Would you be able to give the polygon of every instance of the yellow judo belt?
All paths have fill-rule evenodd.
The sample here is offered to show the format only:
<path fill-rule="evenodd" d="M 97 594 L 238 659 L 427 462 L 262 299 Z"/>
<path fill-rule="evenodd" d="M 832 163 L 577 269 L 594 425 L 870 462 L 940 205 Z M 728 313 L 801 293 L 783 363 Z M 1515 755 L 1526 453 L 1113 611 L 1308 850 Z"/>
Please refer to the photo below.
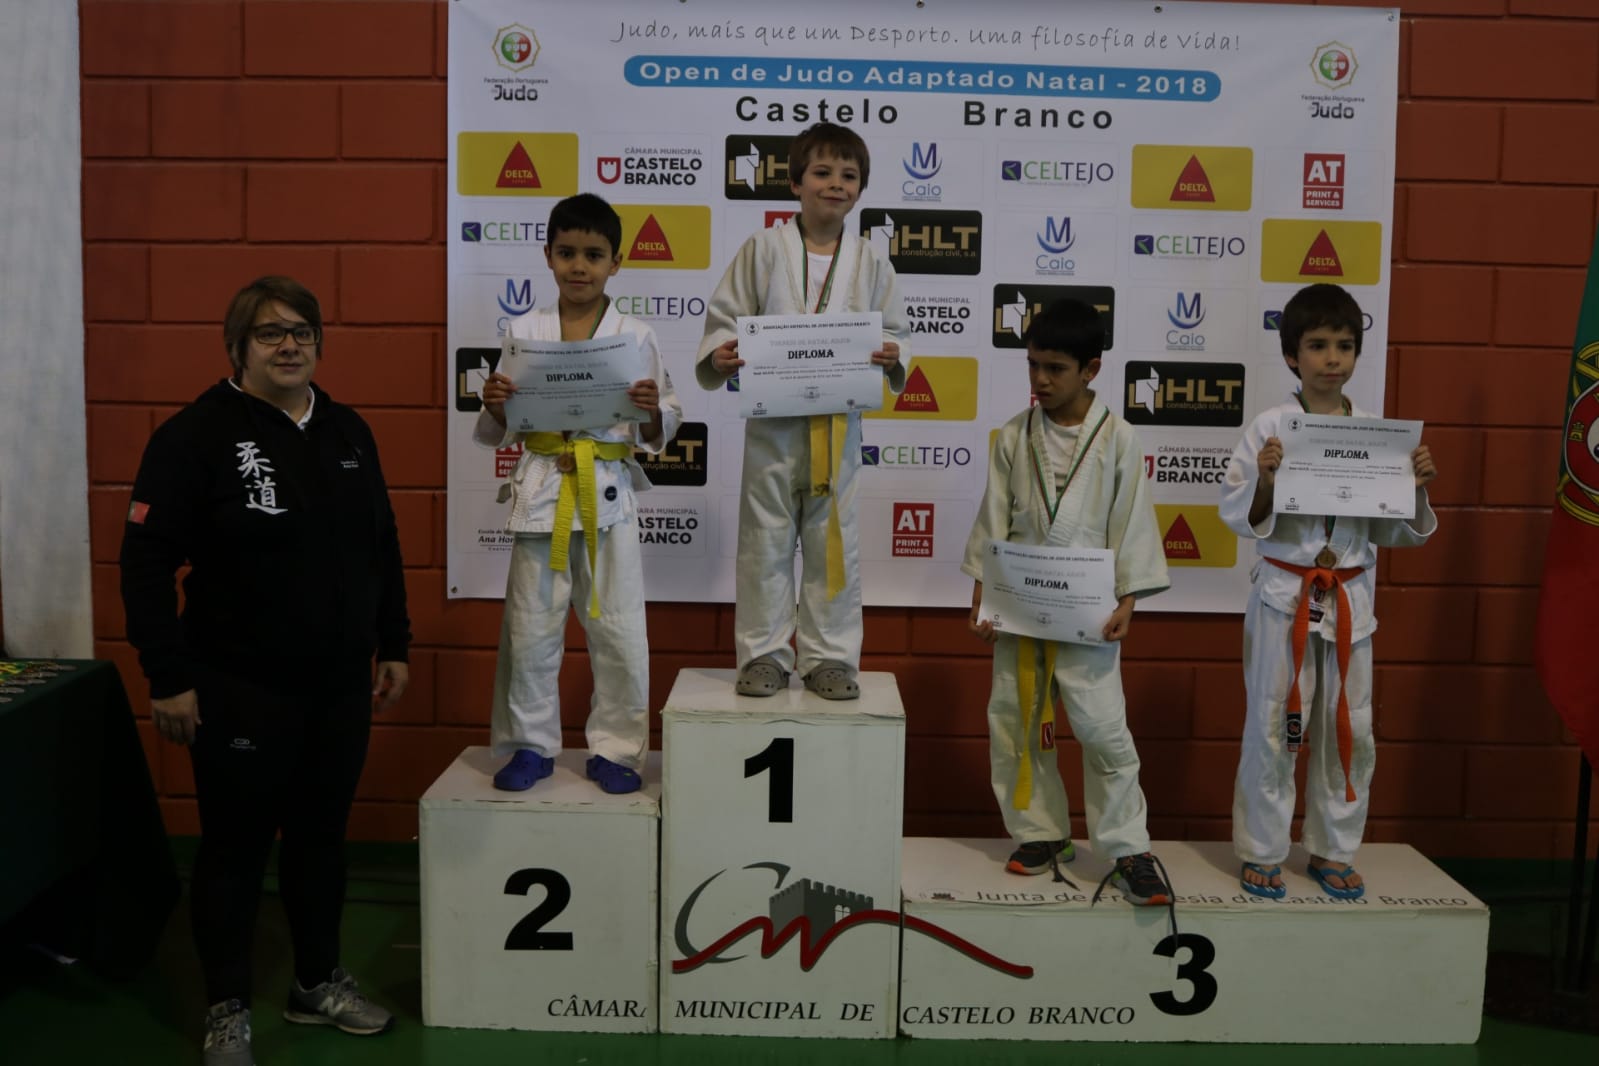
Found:
<path fill-rule="evenodd" d="M 1012 809 L 1025 810 L 1030 807 L 1032 788 L 1033 719 L 1036 710 L 1039 718 L 1038 735 L 1040 750 L 1054 751 L 1054 709 L 1055 683 L 1054 670 L 1057 642 L 1018 636 L 1016 669 L 1018 702 L 1021 715 L 1019 745 L 1020 755 L 1012 801 Z M 1043 657 L 1042 672 L 1039 668 L 1038 653 L 1041 644 Z"/>
<path fill-rule="evenodd" d="M 590 570 L 591 599 L 589 617 L 600 617 L 597 565 L 598 523 L 594 459 L 619 460 L 629 457 L 633 448 L 627 443 L 598 441 L 582 438 L 567 440 L 557 432 L 536 432 L 523 435 L 524 448 L 534 454 L 556 456 L 556 465 L 562 476 L 552 533 L 550 564 L 552 570 L 559 572 L 568 569 L 569 545 L 574 514 L 581 515 Z"/>
<path fill-rule="evenodd" d="M 831 601 L 844 586 L 845 580 L 838 486 L 841 459 L 845 450 L 849 416 L 842 414 L 809 416 L 810 475 L 812 497 L 833 496 L 828 519 L 826 538 L 827 596 Z"/>

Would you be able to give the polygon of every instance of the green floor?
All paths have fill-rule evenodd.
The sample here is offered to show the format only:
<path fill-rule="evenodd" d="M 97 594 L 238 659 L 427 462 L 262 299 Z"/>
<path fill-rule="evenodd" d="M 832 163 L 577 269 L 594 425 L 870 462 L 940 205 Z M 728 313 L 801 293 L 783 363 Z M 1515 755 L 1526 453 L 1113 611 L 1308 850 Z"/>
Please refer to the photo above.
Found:
<path fill-rule="evenodd" d="M 420 1022 L 421 982 L 414 854 L 391 849 L 359 854 L 345 924 L 345 960 L 369 992 L 399 1015 L 397 1030 L 377 1038 L 354 1038 L 329 1029 L 288 1025 L 276 1012 L 289 976 L 285 925 L 275 899 L 266 900 L 258 942 L 255 1053 L 260 1066 L 399 1064 L 526 1065 L 655 1063 L 664 1064 L 922 1064 L 1124 1064 L 1128 1066 L 1264 1066 L 1289 1060 L 1401 1066 L 1518 1065 L 1536 1062 L 1599 1062 L 1599 1038 L 1486 1018 L 1476 1046 L 1331 1048 L 1260 1045 L 1157 1045 L 915 1041 L 817 1041 L 669 1036 L 613 1036 L 427 1029 Z M 110 985 L 79 966 L 61 966 L 36 953 L 10 954 L 0 966 L 0 1062 L 10 1065 L 108 1063 L 129 1066 L 199 1063 L 198 1036 L 202 997 L 184 910 L 169 925 L 157 958 L 135 982 Z M 1560 937 L 1562 876 L 1551 864 L 1452 864 L 1449 871 L 1493 907 L 1491 946 L 1494 950 L 1546 955 Z M 1284 979 L 1304 982 L 1306 995 L 1314 995 L 1314 985 L 1286 948 L 1281 958 L 1261 962 L 1284 967 Z"/>

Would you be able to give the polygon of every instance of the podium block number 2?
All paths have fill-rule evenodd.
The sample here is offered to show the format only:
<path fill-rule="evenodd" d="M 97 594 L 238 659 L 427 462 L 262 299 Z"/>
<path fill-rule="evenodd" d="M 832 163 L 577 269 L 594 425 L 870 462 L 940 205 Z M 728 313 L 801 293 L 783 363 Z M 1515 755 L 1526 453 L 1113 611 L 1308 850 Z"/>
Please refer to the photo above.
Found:
<path fill-rule="evenodd" d="M 505 939 L 504 950 L 574 950 L 573 934 L 569 932 L 545 932 L 543 926 L 563 911 L 571 899 L 571 888 L 566 878 L 555 870 L 540 868 L 529 868 L 516 871 L 506 881 L 504 892 L 509 895 L 526 895 L 532 886 L 542 886 L 546 892 L 544 900 L 514 925 Z"/>
<path fill-rule="evenodd" d="M 773 738 L 766 748 L 744 761 L 744 777 L 749 778 L 770 771 L 768 794 L 768 821 L 772 823 L 793 823 L 794 755 L 794 740 L 790 737 Z"/>

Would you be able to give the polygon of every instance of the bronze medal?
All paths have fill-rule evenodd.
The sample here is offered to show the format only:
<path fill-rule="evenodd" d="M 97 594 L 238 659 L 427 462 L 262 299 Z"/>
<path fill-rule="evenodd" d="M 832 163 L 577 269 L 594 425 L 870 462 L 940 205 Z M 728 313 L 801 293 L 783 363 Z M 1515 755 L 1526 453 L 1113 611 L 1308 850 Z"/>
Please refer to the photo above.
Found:
<path fill-rule="evenodd" d="M 1323 568 L 1331 568 L 1337 561 L 1337 555 L 1332 551 L 1330 547 L 1324 547 L 1317 556 L 1315 561 L 1317 566 Z"/>
<path fill-rule="evenodd" d="M 574 455 L 570 453 L 563 452 L 557 456 L 555 463 L 557 470 L 564 474 L 572 473 L 576 468 L 576 463 Z"/>

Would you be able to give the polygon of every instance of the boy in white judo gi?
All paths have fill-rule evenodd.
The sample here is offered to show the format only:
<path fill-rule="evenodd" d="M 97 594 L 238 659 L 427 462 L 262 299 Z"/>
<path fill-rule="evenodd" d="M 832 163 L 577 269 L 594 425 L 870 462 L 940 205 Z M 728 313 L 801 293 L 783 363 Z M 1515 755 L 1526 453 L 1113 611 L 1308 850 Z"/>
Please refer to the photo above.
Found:
<path fill-rule="evenodd" d="M 745 422 L 735 597 L 735 642 L 739 674 L 735 689 L 744 696 L 770 696 L 784 688 L 796 667 L 810 690 L 827 699 L 858 699 L 857 675 L 863 634 L 855 492 L 861 446 L 861 414 L 753 419 Z M 793 138 L 788 171 L 801 208 L 790 223 L 757 232 L 739 249 L 710 300 L 696 367 L 698 381 L 707 390 L 721 389 L 740 366 L 735 328 L 737 316 L 878 311 L 882 313 L 883 346 L 869 355 L 897 395 L 904 387 L 906 372 L 900 357 L 909 330 L 892 265 L 863 238 L 846 231 L 846 219 L 867 184 L 871 162 L 865 144 L 852 129 L 820 122 Z M 797 621 L 793 570 L 796 535 L 804 549 Z"/>
<path fill-rule="evenodd" d="M 1361 351 L 1363 316 L 1355 300 L 1337 285 L 1319 284 L 1300 289 L 1285 306 L 1281 324 L 1282 353 L 1301 385 L 1292 400 L 1259 414 L 1233 452 L 1224 480 L 1220 514 L 1239 537 L 1255 540 L 1259 555 L 1245 617 L 1243 657 L 1247 694 L 1246 717 L 1233 804 L 1233 846 L 1242 863 L 1241 886 L 1254 895 L 1281 899 L 1286 893 L 1279 865 L 1288 857 L 1295 796 L 1294 765 L 1302 739 L 1310 747 L 1302 841 L 1309 854 L 1308 873 L 1333 897 L 1353 899 L 1364 894 L 1364 882 L 1352 863 L 1363 835 L 1375 758 L 1371 703 L 1375 548 L 1421 544 L 1437 527 L 1425 486 L 1437 473 L 1425 444 L 1412 451 L 1416 490 L 1415 519 L 1377 519 L 1274 513 L 1274 481 L 1285 452 L 1277 433 L 1284 418 L 1301 413 L 1377 418 L 1353 406 L 1343 392 Z"/>
<path fill-rule="evenodd" d="M 683 416 L 651 326 L 615 310 L 604 291 L 621 266 L 621 220 L 602 198 L 586 193 L 560 201 L 549 213 L 545 256 L 560 292 L 555 306 L 530 312 L 511 321 L 504 344 L 516 339 L 570 341 L 632 333 L 644 358 L 645 375 L 627 391 L 631 401 L 650 415 L 649 422 L 627 422 L 581 431 L 514 433 L 507 428 L 504 404 L 515 390 L 509 378 L 496 371 L 485 383 L 474 439 L 486 448 L 507 448 L 520 437 L 524 449 L 500 494 L 511 502 L 507 527 L 514 535 L 494 686 L 491 726 L 492 751 L 511 758 L 494 776 L 495 788 L 521 792 L 550 774 L 562 748 L 558 682 L 567 613 L 574 606 L 586 632 L 594 683 L 586 729 L 588 748 L 587 775 L 608 793 L 637 791 L 648 742 L 648 657 L 641 562 L 634 493 L 649 488 L 648 479 L 632 456 L 635 446 L 657 455 L 674 437 Z"/>
<path fill-rule="evenodd" d="M 1136 599 L 1170 587 L 1163 548 L 1143 465 L 1144 450 L 1134 429 L 1100 402 L 1088 386 L 1100 369 L 1105 329 L 1096 309 L 1081 301 L 1063 298 L 1034 316 L 1026 332 L 1029 376 L 1037 404 L 1002 425 L 993 444 L 985 494 L 966 548 L 962 569 L 975 580 L 969 629 L 995 647 L 988 717 L 993 788 L 1007 828 L 1017 846 L 1005 868 L 1016 874 L 1039 874 L 1073 858 L 1068 800 L 1059 774 L 1054 743 L 1054 696 L 1057 689 L 1083 754 L 1086 806 L 1100 812 L 1089 828 L 1094 854 L 1114 861 L 1109 878 L 1134 905 L 1171 904 L 1171 891 L 1150 850 L 1145 800 L 1138 781 L 1140 763 L 1127 723 L 1119 667 L 1119 643 L 1128 633 Z M 1116 608 L 1104 624 L 1100 645 L 1048 642 L 999 633 L 978 615 L 982 596 L 982 560 L 991 540 L 1069 548 L 1110 548 L 1114 553 Z"/>

